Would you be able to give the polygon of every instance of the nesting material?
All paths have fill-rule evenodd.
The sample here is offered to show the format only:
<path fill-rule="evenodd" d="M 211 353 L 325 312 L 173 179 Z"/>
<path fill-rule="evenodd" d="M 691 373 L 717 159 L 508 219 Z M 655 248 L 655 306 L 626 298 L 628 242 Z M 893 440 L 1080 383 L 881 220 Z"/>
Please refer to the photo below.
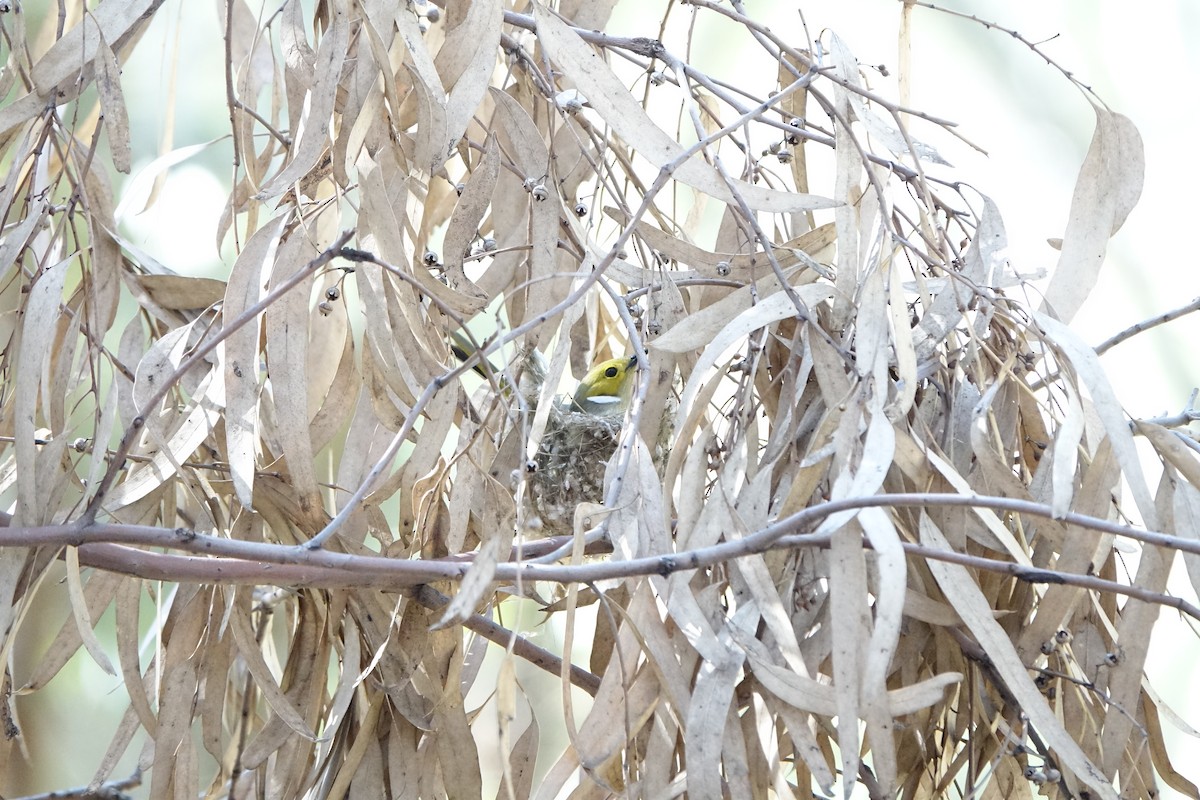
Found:
<path fill-rule="evenodd" d="M 529 480 L 529 501 L 533 516 L 539 521 L 544 535 L 559 535 L 573 532 L 575 508 L 582 502 L 599 503 L 603 501 L 605 472 L 609 461 L 618 444 L 624 419 L 623 412 L 600 415 L 565 410 L 557 405 L 549 415 L 545 432 L 534 461 L 535 468 Z"/>

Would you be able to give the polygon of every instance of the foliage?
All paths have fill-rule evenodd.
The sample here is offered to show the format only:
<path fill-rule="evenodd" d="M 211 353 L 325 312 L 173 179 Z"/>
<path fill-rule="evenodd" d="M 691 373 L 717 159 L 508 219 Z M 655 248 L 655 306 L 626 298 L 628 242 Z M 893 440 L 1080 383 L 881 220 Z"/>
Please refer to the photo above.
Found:
<path fill-rule="evenodd" d="M 864 785 L 873 797 L 985 796 L 1152 797 L 1160 780 L 1194 797 L 1163 745 L 1158 698 L 1142 678 L 1152 624 L 1162 604 L 1199 617 L 1196 607 L 1164 592 L 1176 551 L 1195 570 L 1200 464 L 1179 420 L 1128 423 L 1092 350 L 1068 328 L 1141 186 L 1141 144 L 1133 125 L 1092 98 L 1098 125 L 1044 300 L 1006 259 L 1000 210 L 964 184 L 913 127 L 945 139 L 950 123 L 882 96 L 837 34 L 787 42 L 732 5 L 700 0 L 663 12 L 711 17 L 778 65 L 771 90 L 653 40 L 605 33 L 612 2 L 422 4 L 318 2 L 310 20 L 296 1 L 259 13 L 234 0 L 224 4 L 228 146 L 236 176 L 216 237 L 233 255 L 224 280 L 179 276 L 124 239 L 113 174 L 134 164 L 119 69 L 162 1 L 64 5 L 30 30 L 19 7 L 0 16 L 10 61 L 3 75 L 0 276 L 0 489 L 8 512 L 0 539 L 0 651 L 10 656 L 61 584 L 72 612 L 31 670 L 5 659 L 1 774 L 20 760 L 21 693 L 45 690 L 80 648 L 123 681 L 129 705 L 92 784 L 113 780 L 116 763 L 144 731 L 139 759 L 153 796 L 555 797 L 575 785 L 573 797 L 794 797 Z M 635 354 L 640 381 L 621 424 L 603 421 L 604 448 L 582 451 L 590 425 L 555 444 L 558 387 L 597 360 Z M 570 500 L 565 532 L 539 517 L 550 445 L 576 454 L 552 479 Z M 558 676 L 565 741 L 551 736 L 525 663 Z M 543 649 L 519 620 L 520 597 L 537 602 L 561 640 Z M 1152 488 L 1135 453 L 1135 435 L 1150 444 L 1165 473 Z M 1121 576 L 1116 536 L 1142 541 L 1136 574 Z M 184 155 L 168 148 L 143 173 L 161 176 Z M 115 644 L 102 642 L 93 625 L 114 608 Z M 473 342 L 464 364 L 450 354 L 455 334 Z M 530 358 L 546 356 L 530 392 Z"/>

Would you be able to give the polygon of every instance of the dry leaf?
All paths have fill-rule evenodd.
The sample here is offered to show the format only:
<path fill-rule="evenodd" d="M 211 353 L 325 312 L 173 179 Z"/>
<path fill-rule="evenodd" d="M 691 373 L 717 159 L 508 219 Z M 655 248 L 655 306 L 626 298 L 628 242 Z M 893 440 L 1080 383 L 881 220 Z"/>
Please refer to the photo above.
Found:
<path fill-rule="evenodd" d="M 902 62 L 899 102 L 831 30 L 815 41 L 774 37 L 738 5 L 609 30 L 614 2 L 509 9 L 505 3 L 288 3 L 264 15 L 242 0 L 225 5 L 207 90 L 189 93 L 190 111 L 223 128 L 206 143 L 169 150 L 128 129 L 145 109 L 120 65 L 160 43 L 160 3 L 66 3 L 31 31 L 20 13 L 2 16 L 13 69 L 1 72 L 0 291 L 0 653 L 10 668 L 0 765 L 27 754 L 31 770 L 57 766 L 28 696 L 69 690 L 64 671 L 79 652 L 117 672 L 128 701 L 118 721 L 80 709 L 78 729 L 110 731 L 90 789 L 124 794 L 144 779 L 152 796 L 400 797 L 665 797 L 948 796 L 1155 796 L 1161 783 L 1196 797 L 1187 759 L 1159 728 L 1163 718 L 1194 734 L 1144 676 L 1161 604 L 1200 619 L 1194 601 L 1168 594 L 1167 574 L 1178 550 L 1196 588 L 1200 463 L 1185 427 L 1193 411 L 1131 425 L 1094 350 L 1066 325 L 1091 291 L 1107 243 L 1140 195 L 1144 155 L 1131 121 L 1100 109 L 1043 313 L 1027 307 L 1030 265 L 1010 262 L 1001 210 L 937 155 L 955 133 L 929 109 L 909 108 L 920 78 Z M 222 275 L 176 276 L 123 229 L 181 162 L 221 161 L 229 197 L 210 235 L 228 260 Z M 748 82 L 743 61 L 717 67 L 698 39 L 717 23 L 725 51 L 761 47 L 773 66 Z M 943 12 L 906 5 L 898 38 L 907 50 L 924 15 Z M 466 332 L 486 358 L 472 371 L 453 359 Z M 1163 478 L 1152 493 L 1139 449 L 1161 462 Z M 566 415 L 579 417 L 577 437 L 554 434 Z M 1140 538 L 1134 573 L 1117 550 Z M 149 163 L 132 182 L 112 179 L 133 163 Z M 143 772 L 129 779 L 114 771 L 136 759 Z M 566 500 L 544 514 L 547 487 Z M 572 409 L 614 406 L 611 417 Z"/>

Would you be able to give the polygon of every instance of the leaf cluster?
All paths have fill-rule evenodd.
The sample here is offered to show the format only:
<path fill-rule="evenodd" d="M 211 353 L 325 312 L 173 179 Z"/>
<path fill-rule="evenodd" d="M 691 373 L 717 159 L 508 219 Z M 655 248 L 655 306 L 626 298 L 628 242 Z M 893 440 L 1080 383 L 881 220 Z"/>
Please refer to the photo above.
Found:
<path fill-rule="evenodd" d="M 129 199 L 114 188 L 112 170 L 131 170 L 131 134 L 119 70 L 162 3 L 64 3 L 34 31 L 22 9 L 0 14 L 0 33 L 10 50 L 0 111 L 0 499 L 0 654 L 30 645 L 40 610 L 61 591 L 71 611 L 32 666 L 4 658 L 0 775 L 21 760 L 22 694 L 48 690 L 80 649 L 120 680 L 129 703 L 90 786 L 148 780 L 151 796 L 547 797 L 802 797 L 865 786 L 874 797 L 1154 796 L 1161 781 L 1193 797 L 1197 789 L 1173 768 L 1159 723 L 1169 712 L 1143 678 L 1152 627 L 1163 604 L 1196 618 L 1196 607 L 1165 592 L 1177 551 L 1196 580 L 1200 469 L 1194 441 L 1177 426 L 1127 420 L 1093 351 L 1067 325 L 1090 291 L 1107 243 L 1141 193 L 1141 143 L 1133 124 L 1092 99 L 1098 120 L 1054 273 L 1041 297 L 1007 258 L 1000 209 L 964 184 L 928 142 L 955 135 L 951 122 L 891 100 L 835 33 L 785 40 L 733 5 L 700 0 L 664 7 L 662 31 L 681 14 L 719 23 L 775 68 L 761 86 L 661 40 L 606 33 L 612 2 L 319 3 L 307 19 L 298 1 L 258 15 L 240 0 L 224 3 L 225 140 L 234 178 L 215 238 L 232 255 L 220 279 L 176 275 L 122 235 Z M 640 382 L 624 419 L 563 434 L 553 397 L 596 360 L 635 354 Z M 194 150 L 166 148 L 142 173 L 160 177 Z M 1117 537 L 1141 540 L 1136 572 L 1125 572 Z M 1147 442 L 1163 476 L 1151 486 L 1134 440 Z M 548 673 L 562 700 L 549 714 L 537 672 Z M 535 351 L 545 356 L 532 394 L 521 389 Z M 113 773 L 139 741 L 136 780 Z M 96 622 L 111 609 L 116 637 L 103 642 Z M 451 353 L 454 336 L 473 345 L 462 364 Z M 544 510 L 550 484 L 570 507 Z"/>

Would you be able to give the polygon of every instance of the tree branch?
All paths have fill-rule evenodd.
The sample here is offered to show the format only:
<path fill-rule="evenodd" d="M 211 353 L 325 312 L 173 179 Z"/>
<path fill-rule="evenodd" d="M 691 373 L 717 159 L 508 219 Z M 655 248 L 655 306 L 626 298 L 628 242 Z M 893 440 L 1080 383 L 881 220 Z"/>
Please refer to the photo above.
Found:
<path fill-rule="evenodd" d="M 400 591 L 438 580 L 461 580 L 471 564 L 471 553 L 443 559 L 408 560 L 228 539 L 189 530 L 118 524 L 95 524 L 8 528 L 0 539 L 0 547 L 79 546 L 81 563 L 114 572 L 167 580 L 315 587 L 365 587 Z M 497 582 L 536 581 L 583 583 L 706 568 L 729 560 L 781 548 L 829 546 L 829 533 L 803 533 L 834 513 L 871 507 L 959 507 L 994 510 L 1056 519 L 1049 505 L 1011 498 L 930 493 L 904 493 L 837 500 L 811 506 L 737 540 L 727 540 L 707 547 L 633 559 L 572 565 L 542 564 L 511 560 L 496 565 Z M 1099 578 L 904 543 L 906 553 L 1005 574 L 1027 582 L 1072 585 L 1091 590 L 1119 594 L 1170 607 L 1200 620 L 1200 608 L 1182 599 Z M 1082 514 L 1069 513 L 1056 518 L 1061 522 L 1187 553 L 1200 554 L 1200 541 L 1141 529 Z M 119 544 L 165 547 L 209 557 L 195 558 L 151 554 Z M 12 521 L 0 517 L 0 525 Z"/>

